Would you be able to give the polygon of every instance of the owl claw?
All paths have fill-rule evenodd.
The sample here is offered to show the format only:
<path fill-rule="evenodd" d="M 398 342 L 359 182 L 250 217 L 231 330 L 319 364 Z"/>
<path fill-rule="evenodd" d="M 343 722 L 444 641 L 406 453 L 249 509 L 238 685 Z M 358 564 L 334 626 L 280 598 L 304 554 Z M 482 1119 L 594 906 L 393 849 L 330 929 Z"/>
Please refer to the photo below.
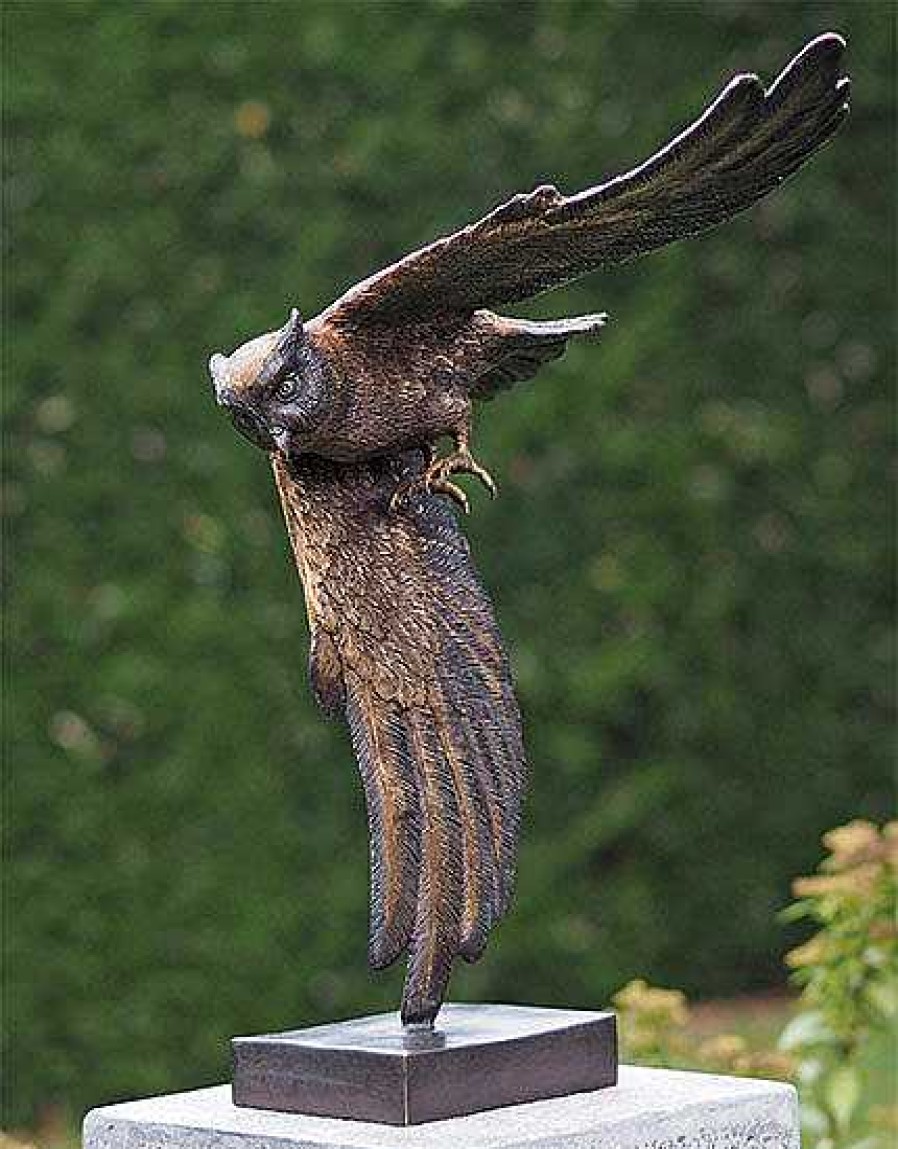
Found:
<path fill-rule="evenodd" d="M 395 512 L 411 495 L 426 493 L 447 495 L 465 514 L 470 514 L 470 503 L 466 494 L 458 485 L 450 480 L 450 476 L 458 474 L 470 474 L 479 480 L 493 499 L 497 494 L 497 487 L 490 473 L 475 460 L 465 440 L 459 440 L 455 452 L 442 458 L 434 458 L 422 474 L 399 486 L 391 498 L 390 509 Z"/>
<path fill-rule="evenodd" d="M 464 491 L 455 483 L 438 477 L 431 481 L 428 488 L 431 492 L 445 495 L 455 502 L 464 514 L 470 514 L 470 502 Z"/>
<path fill-rule="evenodd" d="M 467 447 L 463 447 L 454 455 L 449 457 L 446 461 L 449 465 L 449 473 L 467 473 L 477 478 L 486 489 L 493 500 L 497 497 L 497 486 L 489 471 L 475 460 Z"/>

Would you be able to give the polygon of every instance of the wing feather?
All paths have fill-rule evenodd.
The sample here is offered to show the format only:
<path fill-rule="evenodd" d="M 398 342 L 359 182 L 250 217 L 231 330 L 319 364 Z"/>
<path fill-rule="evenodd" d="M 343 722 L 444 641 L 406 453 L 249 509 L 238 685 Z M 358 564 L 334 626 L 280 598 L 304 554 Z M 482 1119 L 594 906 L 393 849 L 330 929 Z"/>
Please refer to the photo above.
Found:
<path fill-rule="evenodd" d="M 419 771 L 419 793 L 423 840 L 417 915 L 409 950 L 409 963 L 402 1004 L 402 1019 L 408 1023 L 425 1022 L 436 1016 L 445 994 L 454 959 L 460 953 L 464 868 L 464 849 L 468 828 L 462 823 L 454 779 L 442 751 L 436 715 L 416 708 L 410 715 L 414 755 Z"/>
<path fill-rule="evenodd" d="M 439 1010 L 455 959 L 475 960 L 482 954 L 490 928 L 507 910 L 512 895 L 518 822 L 525 775 L 520 719 L 507 661 L 488 598 L 476 575 L 467 545 L 450 510 L 435 496 L 420 496 L 398 514 L 387 509 L 395 485 L 426 465 L 423 451 L 351 465 L 310 458 L 289 464 L 273 456 L 275 475 L 307 601 L 312 629 L 312 676 L 316 694 L 332 712 L 345 714 L 364 786 L 371 841 L 371 920 L 369 955 L 373 966 L 387 965 L 407 950 L 409 962 L 401 1012 L 406 1022 L 430 1022 Z"/>
<path fill-rule="evenodd" d="M 796 171 L 837 129 L 848 111 L 849 80 L 838 76 L 846 43 L 831 32 L 812 40 L 787 66 L 767 92 L 756 75 L 737 75 L 696 121 L 638 167 L 568 198 L 549 184 L 513 198 L 476 223 L 420 249 L 354 287 L 320 317 L 336 326 L 392 322 L 521 301 L 608 265 L 620 263 L 680 239 L 703 232 L 752 205 Z"/>
<path fill-rule="evenodd" d="M 414 928 L 417 905 L 421 839 L 418 806 L 418 782 L 414 753 L 404 715 L 395 705 L 380 706 L 364 683 L 353 681 L 347 692 L 346 716 L 363 783 L 370 830 L 371 915 L 369 961 L 374 968 L 383 968 L 397 959 L 407 948 Z"/>

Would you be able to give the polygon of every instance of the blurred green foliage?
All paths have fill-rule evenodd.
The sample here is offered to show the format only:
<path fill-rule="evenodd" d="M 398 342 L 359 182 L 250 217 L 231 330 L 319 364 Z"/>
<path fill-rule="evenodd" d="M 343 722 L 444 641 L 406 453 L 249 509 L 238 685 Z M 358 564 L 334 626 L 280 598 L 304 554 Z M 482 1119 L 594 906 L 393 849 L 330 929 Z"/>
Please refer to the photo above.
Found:
<path fill-rule="evenodd" d="M 415 3 L 20 3 L 4 3 L 6 540 L 12 557 L 6 634 L 13 665 L 8 694 L 7 1096 L 10 1120 L 224 1078 L 228 1036 L 394 1007 L 401 971 L 370 977 L 365 967 L 367 848 L 361 796 L 344 732 L 316 714 L 306 684 L 303 610 L 264 459 L 238 439 L 210 402 L 206 356 L 280 323 L 292 303 L 309 315 L 361 275 L 548 177 L 573 190 L 635 163 L 689 119 L 736 69 L 773 74 L 807 37 L 832 27 L 849 36 L 855 110 L 841 137 L 778 195 L 722 231 L 539 301 L 538 315 L 608 307 L 615 321 L 599 346 L 582 347 L 482 415 L 477 446 L 504 488 L 495 506 L 479 498 L 469 530 L 514 657 L 533 767 L 516 909 L 479 965 L 455 977 L 455 996 L 595 1006 L 635 974 L 702 996 L 776 980 L 782 945 L 772 911 L 787 899 L 789 876 L 812 864 L 820 831 L 851 816 L 882 817 L 888 804 L 890 658 L 889 321 L 893 299 L 893 12 L 883 3 Z"/>
<path fill-rule="evenodd" d="M 812 938 L 785 956 L 802 993 L 778 1037 L 762 1032 L 772 1019 L 769 1010 L 759 1026 L 756 1012 L 749 1032 L 738 1012 L 730 1014 L 737 1027 L 700 1036 L 682 992 L 650 986 L 642 979 L 633 980 L 611 998 L 619 1019 L 623 1056 L 640 1064 L 664 1065 L 792 1081 L 799 1089 L 803 1143 L 810 1149 L 889 1149 L 898 1130 L 898 1052 L 894 1040 L 894 1023 L 898 1013 L 898 926 L 895 919 L 898 871 L 898 821 L 881 827 L 859 818 L 823 836 L 827 853 L 814 875 L 796 879 L 791 886 L 798 900 L 781 913 L 782 920 L 810 919 L 818 928 Z"/>

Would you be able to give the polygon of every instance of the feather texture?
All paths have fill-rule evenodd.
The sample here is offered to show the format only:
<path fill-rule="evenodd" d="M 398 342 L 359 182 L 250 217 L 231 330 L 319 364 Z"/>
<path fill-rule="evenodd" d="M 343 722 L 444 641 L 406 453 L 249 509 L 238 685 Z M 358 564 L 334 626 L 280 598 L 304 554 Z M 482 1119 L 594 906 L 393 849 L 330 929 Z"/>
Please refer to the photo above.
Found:
<path fill-rule="evenodd" d="M 550 184 L 516 196 L 478 222 L 418 250 L 352 288 L 320 317 L 335 326 L 401 321 L 404 317 L 463 312 L 526 299 L 607 265 L 620 263 L 675 241 L 705 231 L 752 205 L 798 169 L 836 130 L 848 111 L 849 80 L 839 77 L 845 41 L 830 32 L 808 43 L 766 92 L 757 75 L 735 76 L 705 112 L 689 127 L 641 165 L 598 186 L 567 198 Z"/>
<path fill-rule="evenodd" d="M 471 391 L 472 396 L 483 399 L 491 398 L 496 392 L 508 389 L 517 383 L 533 378 L 544 364 L 563 356 L 571 338 L 594 338 L 607 322 L 605 313 L 588 315 L 547 321 L 535 321 L 491 315 L 495 331 L 495 348 L 489 368 L 478 375 Z"/>
<path fill-rule="evenodd" d="M 401 1013 L 406 1023 L 430 1023 L 440 1008 L 455 958 L 474 960 L 482 954 L 490 927 L 505 913 L 511 900 L 525 767 L 519 715 L 507 661 L 491 608 L 454 517 L 438 496 L 420 495 L 398 514 L 387 509 L 396 484 L 421 471 L 428 460 L 422 451 L 356 464 L 337 464 L 310 456 L 289 463 L 275 455 L 271 459 L 297 565 L 303 581 L 312 631 L 311 674 L 315 691 L 331 712 L 345 714 L 364 786 L 371 844 L 371 914 L 369 959 L 380 968 L 407 951 L 409 962 Z"/>

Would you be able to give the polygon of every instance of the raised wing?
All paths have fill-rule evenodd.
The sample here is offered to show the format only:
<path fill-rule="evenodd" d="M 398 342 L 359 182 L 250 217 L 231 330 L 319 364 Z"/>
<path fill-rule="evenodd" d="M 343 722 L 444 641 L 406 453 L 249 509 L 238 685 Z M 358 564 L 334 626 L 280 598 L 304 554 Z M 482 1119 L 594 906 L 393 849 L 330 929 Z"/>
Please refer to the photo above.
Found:
<path fill-rule="evenodd" d="M 826 33 L 809 43 L 766 92 L 757 75 L 737 75 L 694 123 L 644 163 L 626 173 L 569 198 L 550 185 L 516 196 L 478 222 L 411 254 L 351 289 L 321 316 L 329 322 L 351 324 L 474 309 L 520 301 L 610 264 L 617 264 L 719 224 L 771 192 L 832 136 L 848 111 L 849 80 L 838 76 L 845 44 L 840 36 Z"/>
<path fill-rule="evenodd" d="M 307 456 L 290 464 L 271 456 L 294 553 L 304 586 L 312 631 L 310 670 L 314 692 L 327 711 L 345 716 L 364 785 L 371 845 L 371 920 L 369 958 L 374 967 L 383 967 L 408 950 L 409 964 L 402 1004 L 404 1023 L 432 1022 L 441 1005 L 455 957 L 474 961 L 483 951 L 491 925 L 506 912 L 511 896 L 525 767 L 519 715 L 506 658 L 488 598 L 473 567 L 468 546 L 444 500 L 428 495 L 410 499 L 399 513 L 388 510 L 396 486 L 424 468 L 426 457 L 414 450 L 397 457 L 349 465 Z"/>

